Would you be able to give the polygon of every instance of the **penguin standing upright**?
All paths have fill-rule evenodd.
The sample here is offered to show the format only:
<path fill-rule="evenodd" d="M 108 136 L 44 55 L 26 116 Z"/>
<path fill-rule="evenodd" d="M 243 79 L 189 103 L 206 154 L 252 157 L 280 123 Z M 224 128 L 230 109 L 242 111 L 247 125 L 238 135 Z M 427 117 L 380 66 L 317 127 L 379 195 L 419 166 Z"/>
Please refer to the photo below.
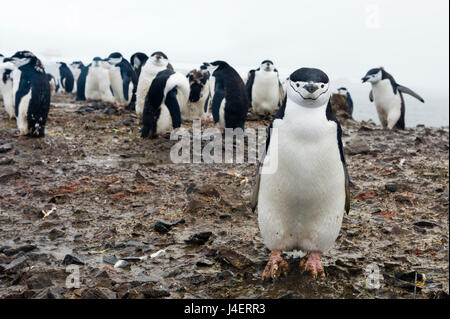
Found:
<path fill-rule="evenodd" d="M 244 128 L 248 110 L 248 98 L 245 85 L 239 74 L 227 63 L 223 61 L 215 61 L 210 64 L 213 71 L 212 76 L 214 79 L 214 91 L 212 99 L 212 113 L 214 121 L 217 124 L 222 128 Z"/>
<path fill-rule="evenodd" d="M 209 79 L 210 75 L 208 71 L 196 70 L 191 70 L 187 76 L 190 86 L 190 90 L 189 101 L 187 109 L 188 113 L 186 116 L 187 119 L 192 120 L 201 119 L 203 115 L 205 107 L 207 108 L 208 99 L 209 95 Z"/>
<path fill-rule="evenodd" d="M 116 102 L 111 89 L 111 84 L 109 74 L 109 68 L 108 63 L 99 57 L 95 57 L 92 62 L 88 68 L 86 75 L 85 88 L 85 98 L 89 100 L 100 101 L 111 103 Z"/>
<path fill-rule="evenodd" d="M 250 104 L 256 114 L 264 115 L 273 114 L 278 106 L 281 106 L 283 99 L 283 90 L 279 79 L 278 72 L 275 68 L 273 62 L 269 60 L 263 61 L 258 69 L 250 71 L 247 83 L 247 88 Z"/>
<path fill-rule="evenodd" d="M 14 103 L 13 86 L 13 72 L 16 68 L 14 64 L 12 63 L 10 58 L 2 58 L 2 62 L 0 62 L 0 96 L 3 100 L 4 105 L 10 119 L 15 117 Z"/>
<path fill-rule="evenodd" d="M 353 115 L 353 101 L 351 95 L 345 87 L 342 87 L 338 89 L 338 93 L 341 95 L 346 96 L 347 104 L 347 112 L 351 115 Z"/>
<path fill-rule="evenodd" d="M 15 113 L 19 130 L 21 135 L 26 135 L 34 137 L 41 137 L 45 136 L 45 127 L 50 106 L 50 85 L 47 76 L 40 60 L 35 55 L 28 51 L 19 51 L 11 57 L 12 61 L 20 72 L 13 72 L 13 86 Z"/>
<path fill-rule="evenodd" d="M 333 245 L 338 236 L 345 211 L 349 212 L 350 206 L 347 172 L 341 137 L 342 130 L 331 109 L 329 81 L 328 77 L 323 71 L 312 68 L 301 68 L 290 75 L 287 90 L 287 100 L 275 116 L 270 128 L 266 146 L 266 156 L 262 158 L 258 169 L 252 201 L 252 210 L 258 209 L 259 227 L 265 244 L 271 251 L 271 256 L 263 274 L 264 279 L 276 278 L 288 272 L 288 265 L 281 255 L 282 251 L 300 250 L 307 253 L 300 265 L 302 271 L 311 272 L 313 276 L 325 276 L 321 261 L 321 255 Z M 277 163 L 275 172 L 264 171 L 264 165 Z"/>
<path fill-rule="evenodd" d="M 80 61 L 73 61 L 69 66 L 74 78 L 74 84 L 73 88 L 72 93 L 76 94 L 77 92 L 77 82 L 79 77 L 81 73 L 83 68 L 84 68 L 84 64 Z"/>
<path fill-rule="evenodd" d="M 67 93 L 72 93 L 72 92 L 74 88 L 74 77 L 71 70 L 70 69 L 65 62 L 57 62 L 58 67 L 59 71 L 58 82 L 60 89 L 65 89 L 63 90 Z"/>
<path fill-rule="evenodd" d="M 136 92 L 136 113 L 138 118 L 142 118 L 146 97 L 149 89 L 153 80 L 158 73 L 169 68 L 169 63 L 168 58 L 163 52 L 157 51 L 152 54 L 145 64 L 141 69 L 140 75 L 138 80 L 138 84 Z"/>
<path fill-rule="evenodd" d="M 398 129 L 405 129 L 405 104 L 402 92 L 403 93 L 408 94 L 414 97 L 423 103 L 425 101 L 418 94 L 407 88 L 396 83 L 393 77 L 382 68 L 375 68 L 368 71 L 366 75 L 362 79 L 362 83 L 369 82 L 373 86 L 369 96 L 371 102 L 375 102 L 378 115 L 381 123 L 384 129 L 393 129 L 394 127 Z"/>
<path fill-rule="evenodd" d="M 149 57 L 144 53 L 140 52 L 137 52 L 131 56 L 130 61 L 131 64 L 136 73 L 138 80 L 143 66 L 145 64 Z"/>
<path fill-rule="evenodd" d="M 179 128 L 181 125 L 182 116 L 181 116 L 183 108 L 185 108 L 189 97 L 189 83 L 187 79 L 183 74 L 174 72 L 168 69 L 158 73 L 152 82 L 147 94 L 143 114 L 143 127 L 141 132 L 143 139 L 150 135 L 153 139 L 157 134 L 163 134 L 173 129 Z"/>
<path fill-rule="evenodd" d="M 112 90 L 118 104 L 134 108 L 135 96 L 137 81 L 136 73 L 128 61 L 120 54 L 120 53 L 116 52 L 109 55 L 109 56 L 106 60 L 110 65 L 109 72 Z"/>
<path fill-rule="evenodd" d="M 76 100 L 78 101 L 82 101 L 86 100 L 86 93 L 85 95 L 86 87 L 86 80 L 90 65 L 86 66 L 84 64 L 80 66 L 80 70 L 81 70 L 77 80 L 77 85 Z"/>
<path fill-rule="evenodd" d="M 56 80 L 52 74 L 48 73 L 46 73 L 47 78 L 50 86 L 50 90 L 51 94 L 52 94 L 56 93 L 57 89 L 57 84 Z"/>

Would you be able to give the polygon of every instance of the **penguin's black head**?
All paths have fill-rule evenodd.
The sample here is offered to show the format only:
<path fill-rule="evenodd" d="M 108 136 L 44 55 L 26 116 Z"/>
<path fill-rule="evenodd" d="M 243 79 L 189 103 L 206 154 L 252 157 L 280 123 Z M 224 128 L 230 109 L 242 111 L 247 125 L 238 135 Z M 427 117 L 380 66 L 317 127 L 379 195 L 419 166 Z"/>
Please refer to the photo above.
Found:
<path fill-rule="evenodd" d="M 210 63 L 205 62 L 200 66 L 200 70 L 205 71 L 207 70 L 210 65 Z"/>
<path fill-rule="evenodd" d="M 262 62 L 261 61 L 260 69 L 265 71 L 268 72 L 274 71 L 274 65 L 272 61 L 270 60 L 266 60 Z"/>
<path fill-rule="evenodd" d="M 121 54 L 117 52 L 110 54 L 107 59 L 104 60 L 110 64 L 110 65 L 114 66 L 122 62 L 123 58 Z"/>
<path fill-rule="evenodd" d="M 16 67 L 20 68 L 25 66 L 29 66 L 34 67 L 35 70 L 39 72 L 44 72 L 44 68 L 42 63 L 32 52 L 28 51 L 17 51 L 11 58 L 11 62 L 16 65 Z"/>
<path fill-rule="evenodd" d="M 362 78 L 362 82 L 364 83 L 367 82 L 372 83 L 376 83 L 382 80 L 383 76 L 383 68 L 374 68 L 370 70 L 366 73 L 366 75 Z"/>
<path fill-rule="evenodd" d="M 135 69 L 137 69 L 143 65 L 147 61 L 149 57 L 144 53 L 140 52 L 136 52 L 138 53 L 133 54 L 131 58 L 130 57 L 130 61 Z"/>
<path fill-rule="evenodd" d="M 322 106 L 328 103 L 330 96 L 329 83 L 329 79 L 326 73 L 318 69 L 312 68 L 301 68 L 290 75 L 287 86 L 288 92 L 288 97 L 297 104 L 307 107 L 317 107 Z"/>
<path fill-rule="evenodd" d="M 189 101 L 192 102 L 196 102 L 200 100 L 203 96 L 202 94 L 202 90 L 207 81 L 209 77 L 209 73 L 204 71 L 192 70 L 187 76 L 190 86 L 190 90 Z"/>
<path fill-rule="evenodd" d="M 217 71 L 225 69 L 230 67 L 229 64 L 224 61 L 219 60 L 217 61 L 216 61 L 209 63 L 207 71 L 211 73 L 209 74 L 214 74 L 215 71 Z"/>
<path fill-rule="evenodd" d="M 156 51 L 151 55 L 150 59 L 153 64 L 159 66 L 166 66 L 169 64 L 168 57 L 164 53 L 160 51 Z"/>
<path fill-rule="evenodd" d="M 73 61 L 70 65 L 74 68 L 82 69 L 80 68 L 84 67 L 84 63 L 83 65 L 82 61 Z"/>
<path fill-rule="evenodd" d="M 337 89 L 338 93 L 341 94 L 347 94 L 348 90 L 344 87 L 341 87 Z"/>

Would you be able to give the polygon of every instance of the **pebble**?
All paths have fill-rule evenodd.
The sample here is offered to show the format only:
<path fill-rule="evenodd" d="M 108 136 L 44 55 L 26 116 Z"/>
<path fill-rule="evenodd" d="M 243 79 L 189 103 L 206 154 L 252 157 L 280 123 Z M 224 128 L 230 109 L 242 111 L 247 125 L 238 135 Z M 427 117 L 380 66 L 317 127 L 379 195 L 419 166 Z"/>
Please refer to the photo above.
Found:
<path fill-rule="evenodd" d="M 67 254 L 64 258 L 62 262 L 62 264 L 66 266 L 74 264 L 75 265 L 84 265 L 85 263 L 80 260 L 76 257 L 69 254 Z"/>
<path fill-rule="evenodd" d="M 184 241 L 187 243 L 197 245 L 203 245 L 208 241 L 212 234 L 212 232 L 202 232 L 193 235 L 186 240 Z"/>

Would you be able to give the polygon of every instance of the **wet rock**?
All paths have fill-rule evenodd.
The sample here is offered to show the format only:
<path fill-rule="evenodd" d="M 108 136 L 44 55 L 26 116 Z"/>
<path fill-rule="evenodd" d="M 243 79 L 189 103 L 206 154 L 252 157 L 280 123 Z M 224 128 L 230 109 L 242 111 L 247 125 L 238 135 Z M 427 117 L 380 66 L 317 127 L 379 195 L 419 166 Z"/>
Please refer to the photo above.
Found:
<path fill-rule="evenodd" d="M 202 201 L 198 199 L 195 195 L 191 195 L 189 196 L 188 197 L 188 202 L 184 210 L 185 212 L 190 213 L 196 213 L 202 209 L 203 207 L 204 206 Z"/>
<path fill-rule="evenodd" d="M 109 289 L 102 287 L 96 287 L 94 288 L 88 288 L 82 291 L 81 299 L 116 299 L 117 295 L 117 294 Z"/>
<path fill-rule="evenodd" d="M 112 106 L 110 106 L 106 108 L 103 112 L 104 114 L 109 115 L 118 114 L 118 110 L 114 107 Z"/>
<path fill-rule="evenodd" d="M 9 165 L 14 163 L 14 160 L 11 158 L 0 158 L 0 166 L 3 165 Z"/>
<path fill-rule="evenodd" d="M 157 221 L 154 227 L 155 231 L 161 233 L 165 233 L 169 232 L 171 228 L 179 224 L 184 224 L 186 220 L 182 219 L 176 222 L 172 223 L 171 223 L 163 221 Z"/>
<path fill-rule="evenodd" d="M 213 263 L 207 260 L 201 260 L 196 262 L 196 266 L 201 268 L 206 267 L 210 267 L 214 265 Z"/>
<path fill-rule="evenodd" d="M 58 238 L 64 237 L 65 235 L 66 234 L 62 231 L 58 229 L 52 229 L 49 233 L 48 235 L 51 241 L 52 239 L 52 241 Z"/>
<path fill-rule="evenodd" d="M 13 149 L 13 148 L 12 144 L 2 144 L 4 145 L 0 145 L 0 153 L 5 153 Z"/>
<path fill-rule="evenodd" d="M 17 258 L 12 261 L 4 268 L 4 272 L 7 273 L 13 273 L 26 266 L 27 266 L 27 258 L 26 256 L 22 256 Z"/>
<path fill-rule="evenodd" d="M 29 252 L 37 248 L 37 246 L 36 245 L 28 244 L 26 245 L 20 246 L 17 250 L 25 253 Z"/>
<path fill-rule="evenodd" d="M 75 265 L 82 265 L 86 264 L 77 258 L 77 257 L 67 254 L 64 258 L 62 262 L 62 264 L 66 266 L 74 264 Z"/>
<path fill-rule="evenodd" d="M 350 155 L 365 154 L 369 153 L 370 152 L 370 148 L 366 141 L 362 138 L 359 136 L 357 136 L 352 139 L 346 144 L 345 149 L 346 153 Z"/>
<path fill-rule="evenodd" d="M 433 228 L 437 226 L 438 226 L 438 225 L 432 222 L 426 221 L 418 221 L 420 222 L 416 222 L 412 225 L 419 227 L 426 228 Z"/>
<path fill-rule="evenodd" d="M 26 280 L 26 284 L 29 290 L 30 289 L 40 289 L 47 288 L 53 286 L 53 284 L 49 277 L 45 274 L 35 274 Z"/>
<path fill-rule="evenodd" d="M 217 250 L 216 259 L 224 263 L 232 266 L 240 270 L 243 270 L 253 265 L 253 262 L 245 256 L 235 251 L 231 248 L 228 248 L 224 247 Z"/>
<path fill-rule="evenodd" d="M 95 111 L 96 110 L 92 107 L 86 106 L 82 106 L 78 108 L 76 112 L 77 113 L 81 114 L 86 113 L 90 113 Z"/>
<path fill-rule="evenodd" d="M 230 219 L 231 217 L 231 215 L 227 214 L 222 214 L 218 217 L 221 219 Z"/>
<path fill-rule="evenodd" d="M 110 265 L 115 265 L 117 263 L 118 259 L 114 256 L 105 256 L 105 254 L 102 258 L 103 262 Z"/>
<path fill-rule="evenodd" d="M 195 245 L 203 245 L 208 241 L 212 234 L 212 232 L 200 232 L 202 233 L 198 233 L 191 236 L 187 239 L 184 241 L 187 243 Z"/>
<path fill-rule="evenodd" d="M 216 188 L 214 185 L 206 184 L 202 184 L 204 185 L 197 186 L 195 187 L 194 192 L 195 193 L 203 195 L 209 197 L 220 197 L 220 193 Z"/>
<path fill-rule="evenodd" d="M 11 248 L 7 248 L 2 250 L 2 253 L 7 256 L 12 256 L 18 253 L 19 251 L 17 249 Z"/>
<path fill-rule="evenodd" d="M 394 183 L 390 184 L 386 184 L 385 187 L 386 190 L 392 193 L 396 192 L 398 188 L 397 185 L 398 184 L 393 184 Z"/>
<path fill-rule="evenodd" d="M 151 299 L 168 297 L 170 296 L 170 292 L 166 289 L 161 287 L 156 287 L 152 284 L 146 284 L 141 288 L 138 290 L 143 294 L 145 298 Z"/>

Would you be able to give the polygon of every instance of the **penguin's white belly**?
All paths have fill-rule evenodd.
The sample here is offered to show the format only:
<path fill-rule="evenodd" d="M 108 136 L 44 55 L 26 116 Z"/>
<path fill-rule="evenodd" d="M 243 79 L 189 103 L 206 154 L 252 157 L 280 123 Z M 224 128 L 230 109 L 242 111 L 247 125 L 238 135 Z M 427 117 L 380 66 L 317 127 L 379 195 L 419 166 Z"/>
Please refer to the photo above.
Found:
<path fill-rule="evenodd" d="M 400 94 L 394 94 L 392 86 L 389 80 L 383 80 L 373 85 L 372 89 L 374 100 L 381 124 L 386 128 L 392 129 L 395 125 L 399 119 L 401 115 L 401 99 Z"/>
<path fill-rule="evenodd" d="M 277 172 L 273 174 L 261 175 L 258 209 L 259 226 L 266 245 L 271 250 L 287 250 L 318 251 L 323 252 L 329 249 L 337 238 L 341 227 L 345 206 L 345 176 L 337 142 L 336 127 L 335 122 L 327 122 L 313 137 L 315 128 L 310 128 L 305 124 L 302 131 L 296 131 L 288 127 L 279 127 L 278 149 L 279 159 Z M 274 144 L 270 143 L 268 156 L 270 156 Z"/>
<path fill-rule="evenodd" d="M 15 116 L 14 104 L 13 87 L 13 82 L 10 78 L 6 83 L 4 83 L 0 80 L 1 81 L 0 86 L 0 96 L 2 96 L 6 112 L 8 113 L 10 119 L 14 118 Z"/>
<path fill-rule="evenodd" d="M 111 86 L 109 78 L 109 71 L 100 67 L 94 67 L 89 69 L 89 71 L 86 80 L 85 94 L 87 99 L 94 100 L 100 100 L 105 102 L 114 103 L 114 97 L 111 92 L 110 86 Z"/>
<path fill-rule="evenodd" d="M 192 121 L 195 120 L 201 119 L 203 115 L 204 111 L 204 106 L 208 97 L 209 91 L 209 86 L 207 86 L 207 82 L 204 87 L 202 89 L 200 98 L 197 102 L 193 102 L 189 101 L 187 107 L 189 115 L 188 115 L 187 119 Z M 184 117 L 183 120 L 185 119 Z"/>
<path fill-rule="evenodd" d="M 73 93 L 75 94 L 77 91 L 77 82 L 81 72 L 81 70 L 77 68 L 73 69 L 71 69 L 74 79 L 74 84 L 72 92 Z"/>
<path fill-rule="evenodd" d="M 121 68 L 115 67 L 108 72 L 110 72 L 110 76 L 111 86 L 113 90 L 115 99 L 116 98 L 117 103 L 122 105 L 127 103 L 126 102 L 124 97 L 123 86 L 123 80 L 121 76 L 120 69 Z"/>
<path fill-rule="evenodd" d="M 141 73 L 138 82 L 136 93 L 136 113 L 139 118 L 142 118 L 144 108 L 145 104 L 145 100 L 150 87 L 153 80 L 159 72 L 165 70 L 167 67 L 155 66 L 147 66 L 147 64 L 141 69 Z"/>
<path fill-rule="evenodd" d="M 21 135 L 27 135 L 28 133 L 28 122 L 27 117 L 29 105 L 32 95 L 32 89 L 30 89 L 30 90 L 27 94 L 23 96 L 19 102 L 18 113 L 18 115 L 16 119 L 17 121 L 17 125 Z"/>
<path fill-rule="evenodd" d="M 279 101 L 279 91 L 278 78 L 275 72 L 258 72 L 262 74 L 255 75 L 254 83 L 252 89 L 252 104 L 253 108 L 256 113 L 271 113 L 275 110 L 278 105 Z"/>
<path fill-rule="evenodd" d="M 172 130 L 172 121 L 170 113 L 166 105 L 163 103 L 161 106 L 161 110 L 160 115 L 157 121 L 157 128 L 156 133 L 159 134 L 164 134 Z"/>
<path fill-rule="evenodd" d="M 219 127 L 222 128 L 226 128 L 225 113 L 225 107 L 226 101 L 225 97 L 222 101 L 222 102 L 219 109 Z"/>

